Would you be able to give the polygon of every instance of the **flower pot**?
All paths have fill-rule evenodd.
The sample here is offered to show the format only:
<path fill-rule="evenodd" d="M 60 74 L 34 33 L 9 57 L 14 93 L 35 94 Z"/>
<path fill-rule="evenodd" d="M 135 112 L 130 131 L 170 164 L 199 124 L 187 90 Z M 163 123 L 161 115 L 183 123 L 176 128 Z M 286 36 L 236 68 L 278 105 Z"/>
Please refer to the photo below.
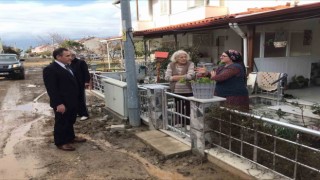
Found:
<path fill-rule="evenodd" d="M 272 42 L 274 43 L 274 47 L 277 48 L 281 48 L 286 47 L 287 43 L 287 41 L 278 41 L 276 42 Z"/>
<path fill-rule="evenodd" d="M 203 99 L 208 99 L 213 98 L 214 93 L 215 85 L 214 83 L 191 83 L 191 85 L 193 93 L 194 98 Z"/>

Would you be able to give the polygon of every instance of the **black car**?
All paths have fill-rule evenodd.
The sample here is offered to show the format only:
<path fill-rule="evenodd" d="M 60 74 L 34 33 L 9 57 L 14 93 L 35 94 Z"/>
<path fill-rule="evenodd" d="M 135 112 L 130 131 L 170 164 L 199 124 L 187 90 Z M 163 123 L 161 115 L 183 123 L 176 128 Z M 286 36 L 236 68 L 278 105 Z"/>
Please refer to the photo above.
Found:
<path fill-rule="evenodd" d="M 25 79 L 25 73 L 22 61 L 24 61 L 24 59 L 18 59 L 18 56 L 15 54 L 0 54 L 0 77 L 4 77 L 16 79 Z"/>

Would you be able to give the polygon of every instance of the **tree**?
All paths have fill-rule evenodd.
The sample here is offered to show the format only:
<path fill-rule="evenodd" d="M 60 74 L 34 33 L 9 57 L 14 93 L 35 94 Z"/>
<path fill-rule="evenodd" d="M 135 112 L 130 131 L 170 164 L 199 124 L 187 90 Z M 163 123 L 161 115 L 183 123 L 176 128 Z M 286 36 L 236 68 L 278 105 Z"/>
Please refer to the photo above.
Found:
<path fill-rule="evenodd" d="M 66 40 L 68 38 L 63 37 L 61 34 L 55 33 L 48 33 L 51 40 L 52 40 L 52 44 L 56 43 L 59 44 L 60 44 Z"/>
<path fill-rule="evenodd" d="M 66 38 L 60 34 L 56 33 L 48 33 L 48 36 L 47 37 L 37 36 L 37 38 L 39 42 L 39 44 L 52 44 L 52 45 L 56 44 L 60 44 L 67 39 L 68 38 Z"/>
<path fill-rule="evenodd" d="M 25 49 L 25 53 L 31 53 L 32 51 L 32 46 L 30 46 L 26 51 Z"/>
<path fill-rule="evenodd" d="M 134 43 L 135 51 L 135 55 L 138 57 L 144 56 L 145 52 L 144 43 L 143 41 L 137 41 Z"/>
<path fill-rule="evenodd" d="M 74 50 L 78 52 L 82 50 L 83 50 L 84 46 L 84 45 L 78 42 L 71 40 L 65 40 L 59 45 L 62 47 Z"/>
<path fill-rule="evenodd" d="M 10 46 L 5 46 L 4 44 L 3 49 L 4 53 L 17 54 L 19 56 L 21 55 L 19 54 L 23 51 L 21 49 L 12 47 Z"/>
<path fill-rule="evenodd" d="M 121 40 L 114 40 L 112 41 L 111 41 L 104 43 L 101 44 L 100 47 L 101 52 L 105 52 L 108 53 L 109 57 L 113 60 L 114 60 L 118 57 L 119 59 L 121 56 L 121 44 L 122 46 Z M 108 46 L 108 50 L 107 48 Z"/>

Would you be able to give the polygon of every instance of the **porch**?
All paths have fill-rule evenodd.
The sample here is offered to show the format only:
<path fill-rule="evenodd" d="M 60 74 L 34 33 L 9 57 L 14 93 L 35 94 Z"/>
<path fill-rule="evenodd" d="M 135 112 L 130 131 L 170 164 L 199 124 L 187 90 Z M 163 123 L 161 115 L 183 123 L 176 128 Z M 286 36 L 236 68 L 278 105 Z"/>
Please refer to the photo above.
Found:
<path fill-rule="evenodd" d="M 320 93 L 319 95 L 320 90 L 320 86 L 312 86 L 310 87 L 309 87 L 301 89 L 291 89 L 285 90 L 286 95 L 287 94 L 290 94 L 297 98 L 298 100 L 305 101 L 307 103 L 320 103 Z"/>

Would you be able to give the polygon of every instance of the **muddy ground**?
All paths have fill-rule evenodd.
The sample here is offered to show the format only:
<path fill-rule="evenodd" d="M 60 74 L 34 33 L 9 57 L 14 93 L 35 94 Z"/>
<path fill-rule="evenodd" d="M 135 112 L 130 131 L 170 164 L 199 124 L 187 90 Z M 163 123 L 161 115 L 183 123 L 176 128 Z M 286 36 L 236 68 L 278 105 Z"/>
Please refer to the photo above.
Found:
<path fill-rule="evenodd" d="M 43 86 L 42 75 L 42 67 L 49 62 L 33 61 L 27 59 L 25 63 L 26 67 L 26 80 L 13 80 L 0 78 L 0 179 L 240 179 L 211 163 L 191 154 L 165 159 L 147 145 L 142 142 L 134 135 L 134 133 L 148 130 L 147 126 L 135 127 L 126 126 L 126 130 L 121 132 L 111 132 L 109 128 L 111 124 L 123 124 L 104 113 L 102 107 L 104 103 L 103 99 L 100 99 L 88 91 L 87 94 L 87 102 L 91 116 L 89 120 L 85 121 L 77 121 L 75 125 L 76 134 L 88 139 L 87 143 L 75 144 L 76 151 L 70 152 L 60 150 L 55 147 L 52 134 L 53 126 L 53 114 L 51 109 L 48 104 L 48 97 Z"/>

